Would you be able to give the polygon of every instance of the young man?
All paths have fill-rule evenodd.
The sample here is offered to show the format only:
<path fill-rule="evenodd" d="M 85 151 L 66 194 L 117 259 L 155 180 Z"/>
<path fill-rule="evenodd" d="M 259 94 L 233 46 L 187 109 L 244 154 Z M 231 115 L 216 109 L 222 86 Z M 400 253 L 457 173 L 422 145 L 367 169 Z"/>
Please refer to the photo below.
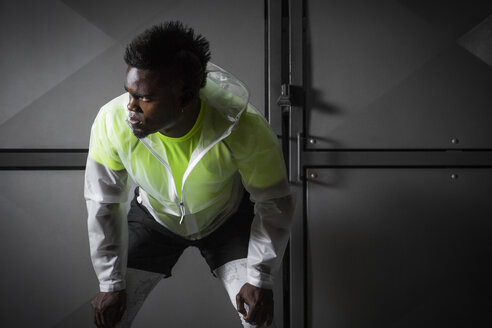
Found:
<path fill-rule="evenodd" d="M 214 274 L 222 280 L 232 302 L 236 306 L 245 327 L 258 327 L 263 324 L 270 325 L 273 319 L 272 273 L 280 264 L 289 235 L 292 203 L 283 160 L 276 136 L 262 116 L 248 102 L 248 93 L 244 85 L 227 72 L 210 63 L 209 45 L 207 40 L 179 22 L 171 22 L 150 28 L 134 39 L 126 48 L 125 61 L 128 65 L 125 83 L 126 93 L 114 99 L 101 108 L 92 127 L 85 179 L 85 195 L 88 211 L 88 226 L 92 261 L 100 283 L 100 292 L 93 301 L 95 324 L 100 327 L 129 327 L 145 298 L 159 280 L 171 275 L 171 269 L 187 246 L 198 247 Z M 128 216 L 124 211 L 131 179 L 138 185 Z"/>

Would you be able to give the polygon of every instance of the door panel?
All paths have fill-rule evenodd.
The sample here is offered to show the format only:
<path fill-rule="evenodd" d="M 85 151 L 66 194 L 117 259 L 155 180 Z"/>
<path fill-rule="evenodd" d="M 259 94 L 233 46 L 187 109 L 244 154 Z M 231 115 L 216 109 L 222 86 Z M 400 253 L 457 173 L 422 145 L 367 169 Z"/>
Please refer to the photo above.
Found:
<path fill-rule="evenodd" d="M 489 327 L 492 323 L 489 317 L 491 285 L 488 278 L 491 272 L 486 263 L 492 248 L 489 236 L 491 228 L 488 196 L 492 177 L 491 147 L 492 99 L 492 46 L 492 3 L 483 1 L 357 0 L 290 0 L 284 38 L 288 41 L 289 53 L 284 70 L 290 89 L 285 88 L 282 107 L 289 115 L 283 126 L 288 135 L 284 141 L 289 150 L 290 176 L 298 195 L 297 209 L 291 236 L 291 327 Z"/>
<path fill-rule="evenodd" d="M 492 209 L 489 198 L 491 191 L 492 169 L 362 168 L 333 169 L 311 168 L 307 174 L 315 173 L 318 177 L 308 180 L 306 204 L 307 208 L 306 236 L 307 246 L 307 309 L 308 327 L 486 327 L 492 324 L 490 317 L 491 293 L 489 257 L 492 250 L 490 239 Z"/>
<path fill-rule="evenodd" d="M 492 12 L 492 5 L 480 5 L 480 11 L 470 2 L 457 6 L 442 3 L 442 11 L 436 11 L 436 1 L 430 1 L 433 5 L 422 2 L 380 0 L 368 2 L 363 0 L 331 1 L 312 0 L 307 2 L 306 61 L 305 71 L 306 89 L 306 136 L 316 139 L 316 143 L 307 145 L 308 149 L 387 149 L 490 148 L 489 140 L 492 136 L 489 127 L 492 123 L 490 90 L 492 90 L 492 66 L 487 57 L 472 49 L 485 49 L 490 42 L 490 34 L 475 28 L 485 21 L 485 25 L 489 26 L 487 18 Z M 470 40 L 474 40 L 474 47 L 469 47 Z"/>

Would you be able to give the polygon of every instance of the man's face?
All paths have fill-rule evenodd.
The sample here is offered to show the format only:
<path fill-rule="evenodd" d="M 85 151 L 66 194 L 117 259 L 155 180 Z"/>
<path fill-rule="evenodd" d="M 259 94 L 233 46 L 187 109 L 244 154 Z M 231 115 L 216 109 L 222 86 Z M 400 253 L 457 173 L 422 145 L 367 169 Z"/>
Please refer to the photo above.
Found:
<path fill-rule="evenodd" d="M 129 122 L 135 135 L 140 139 L 150 134 L 163 130 L 172 129 L 175 125 L 179 123 L 180 113 L 180 95 L 177 87 L 173 86 L 173 71 L 164 69 L 160 70 L 145 70 L 132 67 L 128 67 L 126 72 L 125 89 L 129 94 L 129 102 L 127 106 Z"/>

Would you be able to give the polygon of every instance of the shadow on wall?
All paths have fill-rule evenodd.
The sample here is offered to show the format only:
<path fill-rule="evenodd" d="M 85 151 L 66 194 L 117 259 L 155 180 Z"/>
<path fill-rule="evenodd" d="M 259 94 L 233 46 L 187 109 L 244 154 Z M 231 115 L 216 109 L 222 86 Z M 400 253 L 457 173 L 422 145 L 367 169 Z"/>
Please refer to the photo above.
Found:
<path fill-rule="evenodd" d="M 305 20 L 304 43 L 303 47 L 304 51 L 303 73 L 304 75 L 305 101 L 304 105 L 305 111 L 305 124 L 304 131 L 311 131 L 310 127 L 311 117 L 310 113 L 316 111 L 320 112 L 329 119 L 330 117 L 343 115 L 343 110 L 335 105 L 325 101 L 326 97 L 325 92 L 327 90 L 315 89 L 313 87 L 313 83 L 312 79 L 313 75 L 313 55 L 312 50 L 311 27 L 309 20 Z M 325 138 L 322 139 L 331 146 L 330 149 L 338 149 L 342 147 L 336 140 L 332 140 Z M 313 138 L 321 140 L 319 136 L 306 136 L 306 138 Z M 305 7 L 309 6 L 306 2 Z"/>

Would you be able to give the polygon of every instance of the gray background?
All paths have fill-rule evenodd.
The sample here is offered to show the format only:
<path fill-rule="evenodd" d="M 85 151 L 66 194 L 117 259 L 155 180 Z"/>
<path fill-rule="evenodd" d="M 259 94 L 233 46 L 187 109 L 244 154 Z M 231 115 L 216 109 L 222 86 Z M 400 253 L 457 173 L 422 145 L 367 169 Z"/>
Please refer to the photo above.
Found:
<path fill-rule="evenodd" d="M 125 45 L 137 34 L 155 23 L 170 20 L 181 20 L 207 37 L 211 43 L 212 61 L 240 77 L 249 87 L 253 104 L 263 111 L 265 97 L 264 72 L 264 1 L 164 1 L 160 0 L 126 1 L 27 0 L 0 1 L 0 70 L 2 78 L 0 85 L 0 149 L 87 149 L 91 124 L 100 107 L 123 92 L 125 65 L 122 58 Z M 0 301 L 0 327 L 92 327 L 90 301 L 98 292 L 98 284 L 90 262 L 87 235 L 85 202 L 83 198 L 83 171 L 69 170 L 12 170 L 0 172 L 0 248 L 3 254 L 0 275 L 0 288 L 4 296 Z M 145 304 L 135 322 L 133 327 L 160 327 L 163 323 L 175 327 L 240 327 L 240 321 L 221 283 L 211 275 L 207 265 L 196 249 L 188 249 L 178 262 L 171 278 L 161 282 Z M 282 326 L 282 303 L 277 304 L 278 324 Z M 281 300 L 281 289 L 276 296 Z"/>
<path fill-rule="evenodd" d="M 124 46 L 137 34 L 153 24 L 168 20 L 180 20 L 191 26 L 208 38 L 211 44 L 213 62 L 241 77 L 250 90 L 252 103 L 263 110 L 264 104 L 264 37 L 263 4 L 262 0 L 233 2 L 225 0 L 201 1 L 165 1 L 159 0 L 125 1 L 109 0 L 105 1 L 49 0 L 42 1 L 28 0 L 11 1 L 1 0 L 0 11 L 0 28 L 2 84 L 0 90 L 0 148 L 88 148 L 89 128 L 99 108 L 113 98 L 123 93 L 124 74 L 126 66 L 122 59 Z"/>
<path fill-rule="evenodd" d="M 298 213 L 293 237 L 307 247 L 303 257 L 292 251 L 291 266 L 306 275 L 285 286 L 304 288 L 305 293 L 290 301 L 300 306 L 288 308 L 293 328 L 312 327 L 490 327 L 491 290 L 489 260 L 492 252 L 490 210 L 492 98 L 492 5 L 486 1 L 400 0 L 305 0 L 305 43 L 292 45 L 303 51 L 304 133 L 317 142 L 305 144 L 305 180 L 298 185 Z M 101 105 L 122 92 L 125 65 L 121 59 L 124 46 L 133 36 L 154 23 L 169 19 L 181 19 L 210 38 L 214 62 L 238 76 L 250 87 L 253 105 L 271 112 L 279 108 L 264 108 L 265 98 L 271 105 L 279 94 L 278 85 L 265 85 L 265 17 L 264 4 L 269 3 L 280 12 L 280 1 L 56 1 L 0 1 L 0 73 L 0 147 L 6 149 L 87 149 L 90 124 Z M 72 170 L 0 170 L 0 248 L 3 252 L 0 288 L 5 295 L 0 302 L 0 326 L 12 327 L 91 327 L 90 301 L 97 291 L 97 283 L 89 258 L 82 187 L 83 171 Z M 171 279 L 164 280 L 151 295 L 136 320 L 135 327 L 160 327 L 164 321 L 174 327 L 235 327 L 241 325 L 218 281 L 213 278 L 196 250 L 189 249 L 179 261 Z M 276 283 L 277 327 L 283 327 L 281 285 Z M 280 42 L 271 39 L 270 60 L 278 60 Z M 280 37 L 279 23 L 269 32 Z"/>

